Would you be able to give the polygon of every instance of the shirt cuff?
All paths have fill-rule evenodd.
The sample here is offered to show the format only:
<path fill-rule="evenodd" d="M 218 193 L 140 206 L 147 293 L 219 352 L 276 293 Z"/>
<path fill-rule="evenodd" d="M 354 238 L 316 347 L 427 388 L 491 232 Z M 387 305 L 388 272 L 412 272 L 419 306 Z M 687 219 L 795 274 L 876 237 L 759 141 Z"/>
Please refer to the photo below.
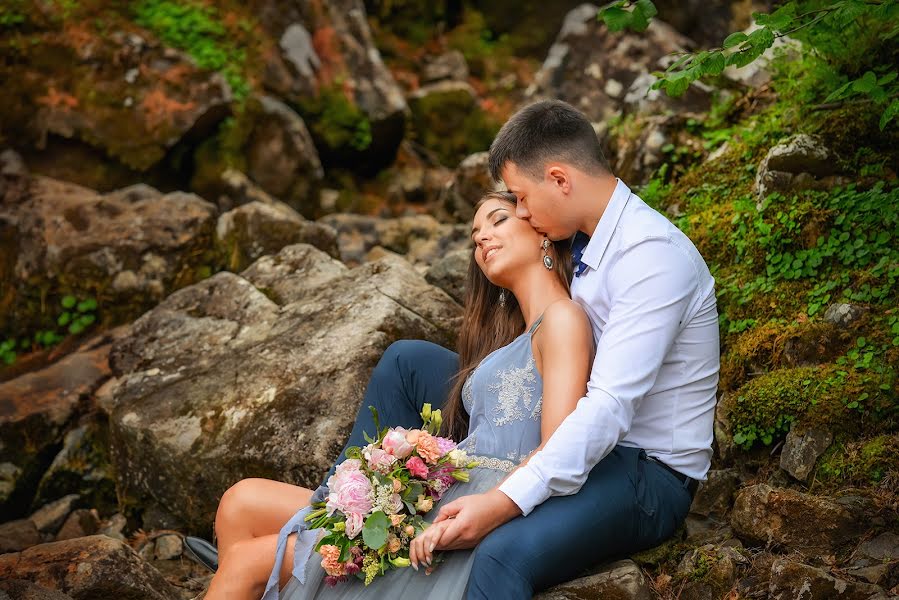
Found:
<path fill-rule="evenodd" d="M 539 476 L 534 473 L 526 465 L 514 472 L 497 488 L 512 500 L 522 512 L 522 516 L 527 516 L 536 507 L 548 499 L 552 494 Z"/>

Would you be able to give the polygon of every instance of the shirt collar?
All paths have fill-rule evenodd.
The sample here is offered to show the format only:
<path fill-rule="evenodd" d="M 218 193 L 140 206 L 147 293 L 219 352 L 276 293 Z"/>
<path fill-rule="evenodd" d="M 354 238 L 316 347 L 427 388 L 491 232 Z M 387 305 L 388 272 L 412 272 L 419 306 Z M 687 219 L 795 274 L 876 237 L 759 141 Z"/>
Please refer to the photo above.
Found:
<path fill-rule="evenodd" d="M 598 269 L 601 260 L 631 195 L 631 190 L 621 180 L 616 178 L 617 184 L 608 204 L 601 217 L 580 260 L 593 269 Z"/>

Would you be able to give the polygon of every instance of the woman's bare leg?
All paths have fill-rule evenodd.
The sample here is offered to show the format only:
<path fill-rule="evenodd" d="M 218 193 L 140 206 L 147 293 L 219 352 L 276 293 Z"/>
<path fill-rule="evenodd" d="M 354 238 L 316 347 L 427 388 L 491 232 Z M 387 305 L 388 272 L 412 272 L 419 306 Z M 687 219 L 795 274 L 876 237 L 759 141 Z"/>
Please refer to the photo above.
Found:
<path fill-rule="evenodd" d="M 263 593 L 274 563 L 278 534 L 272 534 L 235 541 L 220 561 L 219 567 L 203 600 L 259 600 Z M 279 588 L 287 584 L 291 577 L 296 534 L 291 534 L 288 538 L 280 575 Z"/>
<path fill-rule="evenodd" d="M 300 509 L 308 505 L 313 492 L 305 488 L 267 479 L 250 478 L 239 481 L 225 492 L 220 501 L 215 520 L 215 530 L 217 535 L 220 566 L 233 546 L 239 542 L 278 533 L 283 525 Z M 274 563 L 271 559 L 269 569 Z"/>

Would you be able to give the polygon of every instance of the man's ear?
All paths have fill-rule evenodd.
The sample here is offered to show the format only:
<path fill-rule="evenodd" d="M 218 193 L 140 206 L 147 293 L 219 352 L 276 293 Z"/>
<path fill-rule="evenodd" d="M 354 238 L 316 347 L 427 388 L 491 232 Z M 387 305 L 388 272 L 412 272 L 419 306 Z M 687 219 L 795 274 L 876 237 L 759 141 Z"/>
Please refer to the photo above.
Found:
<path fill-rule="evenodd" d="M 569 174 L 563 165 L 550 163 L 546 168 L 546 179 L 559 189 L 562 193 L 566 194 L 570 193 L 571 185 L 571 179 Z"/>

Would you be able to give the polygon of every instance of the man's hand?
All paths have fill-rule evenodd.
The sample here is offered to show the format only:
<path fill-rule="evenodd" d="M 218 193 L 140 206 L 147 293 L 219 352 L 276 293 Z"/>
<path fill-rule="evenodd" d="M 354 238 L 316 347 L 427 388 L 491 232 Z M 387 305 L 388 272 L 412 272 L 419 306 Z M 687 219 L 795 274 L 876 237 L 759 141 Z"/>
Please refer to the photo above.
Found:
<path fill-rule="evenodd" d="M 449 550 L 473 548 L 495 528 L 521 514 L 520 509 L 511 499 L 498 490 L 494 489 L 486 493 L 461 497 L 441 508 L 434 523 L 446 522 L 447 524 L 435 548 Z"/>

